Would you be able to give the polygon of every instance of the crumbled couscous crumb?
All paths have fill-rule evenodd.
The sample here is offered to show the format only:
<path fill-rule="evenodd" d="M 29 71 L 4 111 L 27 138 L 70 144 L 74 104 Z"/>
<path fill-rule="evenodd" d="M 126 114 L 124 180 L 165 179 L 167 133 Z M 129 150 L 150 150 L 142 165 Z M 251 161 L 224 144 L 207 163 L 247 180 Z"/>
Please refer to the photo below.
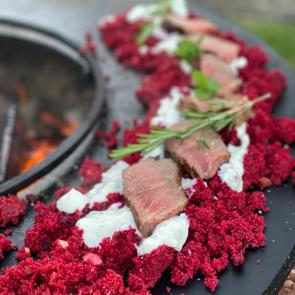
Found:
<path fill-rule="evenodd" d="M 0 227 L 5 227 L 9 224 L 14 224 L 14 225 L 18 224 L 20 217 L 22 217 L 26 212 L 27 206 L 25 202 L 16 196 L 10 195 L 8 196 L 0 196 Z"/>

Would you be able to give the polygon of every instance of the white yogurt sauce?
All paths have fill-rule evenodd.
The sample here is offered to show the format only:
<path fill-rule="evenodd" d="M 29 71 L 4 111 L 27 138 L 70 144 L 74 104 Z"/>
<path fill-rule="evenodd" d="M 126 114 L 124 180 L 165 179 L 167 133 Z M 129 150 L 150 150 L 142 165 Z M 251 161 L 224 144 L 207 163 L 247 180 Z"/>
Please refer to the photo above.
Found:
<path fill-rule="evenodd" d="M 138 51 L 140 54 L 141 55 L 146 55 L 149 51 L 149 47 L 145 45 L 141 45 L 140 47 L 139 45 Z"/>
<path fill-rule="evenodd" d="M 195 184 L 196 180 L 194 177 L 194 179 L 188 178 L 182 178 L 181 181 L 181 185 L 183 189 L 187 189 L 191 187 Z"/>
<path fill-rule="evenodd" d="M 122 193 L 123 187 L 122 176 L 122 172 L 129 167 L 129 163 L 128 165 L 125 161 L 118 161 L 113 165 L 111 166 L 109 170 L 108 170 L 102 174 L 102 182 L 97 184 L 86 194 L 89 199 L 91 204 L 95 202 L 102 202 L 107 201 L 107 196 L 111 193 Z"/>
<path fill-rule="evenodd" d="M 179 42 L 183 39 L 183 37 L 177 33 L 172 33 L 168 35 L 168 37 L 159 42 L 153 47 L 151 51 L 156 54 L 156 53 L 165 52 L 168 54 L 173 55 L 176 50 L 177 50 Z"/>
<path fill-rule="evenodd" d="M 102 181 L 94 186 L 92 190 L 91 190 L 85 195 L 74 189 L 73 189 L 64 195 L 58 200 L 56 205 L 59 210 L 65 212 L 69 214 L 73 213 L 77 210 L 82 210 L 88 204 L 92 205 L 96 202 L 102 202 L 107 201 L 107 196 L 111 193 L 122 193 L 123 188 L 122 173 L 125 169 L 129 167 L 127 163 L 123 161 L 118 161 L 107 171 L 102 174 Z"/>
<path fill-rule="evenodd" d="M 159 146 L 155 148 L 142 156 L 145 158 L 158 158 L 160 159 L 164 158 L 164 147 L 163 145 L 159 145 Z"/>
<path fill-rule="evenodd" d="M 185 74 L 190 75 L 192 73 L 193 69 L 192 65 L 187 62 L 187 61 L 182 59 L 181 61 L 180 59 L 180 64 L 179 62 L 180 67 Z"/>
<path fill-rule="evenodd" d="M 77 221 L 76 226 L 83 231 L 83 241 L 88 248 L 98 247 L 102 240 L 107 237 L 112 238 L 115 232 L 123 231 L 134 228 L 139 236 L 141 235 L 138 229 L 133 215 L 130 209 L 126 206 L 119 208 L 117 204 L 113 204 L 109 209 L 102 211 L 92 211 L 84 217 Z M 152 235 L 145 239 L 143 239 L 137 249 L 138 255 L 148 254 L 162 245 L 166 245 L 171 247 L 178 251 L 180 251 L 187 240 L 189 228 L 189 221 L 185 214 L 179 214 L 181 215 L 172 217 L 164 221 L 157 225 Z"/>
<path fill-rule="evenodd" d="M 169 33 L 160 25 L 158 25 L 158 27 L 157 25 L 152 33 L 152 37 L 153 36 L 158 39 L 162 40 L 167 38 L 169 37 Z"/>
<path fill-rule="evenodd" d="M 102 211 L 92 211 L 84 217 L 77 221 L 76 225 L 79 229 L 83 230 L 83 239 L 85 244 L 90 248 L 99 246 L 102 240 L 107 237 L 111 238 L 115 232 L 127 230 L 130 228 L 134 228 L 137 229 L 135 221 L 132 213 L 130 209 L 126 206 L 122 208 L 118 208 L 116 203 L 115 206 L 111 206 L 109 209 Z"/>
<path fill-rule="evenodd" d="M 232 71 L 235 75 L 238 75 L 239 71 L 240 70 L 246 67 L 248 63 L 248 60 L 244 57 L 239 57 L 235 59 L 231 62 L 230 67 Z"/>
<path fill-rule="evenodd" d="M 78 210 L 82 211 L 85 206 L 89 203 L 89 201 L 88 197 L 78 191 L 74 189 L 71 189 L 71 190 L 60 198 L 57 202 L 56 206 L 58 210 L 65 212 L 69 214 L 73 213 L 77 210 Z"/>
<path fill-rule="evenodd" d="M 182 95 L 178 87 L 173 87 L 170 92 L 170 94 L 168 97 L 164 98 L 160 101 L 160 105 L 155 116 L 151 120 L 151 126 L 156 126 L 161 125 L 162 127 L 169 128 L 174 124 L 178 122 L 182 119 L 181 113 L 179 112 L 178 107 Z M 160 145 L 154 149 L 144 155 L 144 158 L 164 158 L 165 151 L 164 150 L 164 145 Z"/>
<path fill-rule="evenodd" d="M 219 173 L 220 178 L 226 183 L 227 183 L 230 188 L 236 191 L 241 192 L 243 189 L 244 162 L 244 158 L 247 153 L 250 142 L 250 138 L 247 132 L 247 124 L 243 122 L 243 124 L 236 128 L 237 132 L 237 135 L 241 142 L 241 146 L 228 145 L 228 149 L 230 153 L 230 159 L 229 163 L 222 164 L 220 168 Z"/>
<path fill-rule="evenodd" d="M 187 18 L 189 13 L 189 12 L 186 1 L 184 0 L 171 0 L 171 11 L 175 14 L 183 18 Z"/>
<path fill-rule="evenodd" d="M 157 225 L 151 236 L 143 240 L 139 245 L 137 249 L 138 256 L 144 255 L 150 253 L 157 248 L 162 245 L 166 245 L 171 247 L 175 249 L 176 251 L 180 251 L 187 240 L 189 228 L 189 222 L 185 214 L 180 214 L 182 215 L 172 217 L 164 221 Z"/>
<path fill-rule="evenodd" d="M 179 105 L 182 94 L 181 93 L 177 87 L 173 87 L 170 92 L 170 95 L 160 101 L 160 107 L 158 108 L 156 116 L 152 118 L 151 123 L 152 126 L 155 126 L 160 125 L 166 128 L 170 128 L 173 125 L 181 120 L 182 118 L 181 114 L 178 109 L 178 105 Z"/>

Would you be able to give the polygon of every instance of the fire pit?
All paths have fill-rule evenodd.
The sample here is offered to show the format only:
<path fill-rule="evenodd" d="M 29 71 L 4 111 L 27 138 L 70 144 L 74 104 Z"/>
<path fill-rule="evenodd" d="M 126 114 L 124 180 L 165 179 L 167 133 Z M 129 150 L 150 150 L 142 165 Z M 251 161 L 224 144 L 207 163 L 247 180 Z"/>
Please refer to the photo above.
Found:
<path fill-rule="evenodd" d="M 0 21 L 0 141 L 0 194 L 14 193 L 29 185 L 50 171 L 70 154 L 87 136 L 94 128 L 102 103 L 102 83 L 101 76 L 94 58 L 91 54 L 81 55 L 77 45 L 53 33 L 22 24 L 9 21 Z"/>

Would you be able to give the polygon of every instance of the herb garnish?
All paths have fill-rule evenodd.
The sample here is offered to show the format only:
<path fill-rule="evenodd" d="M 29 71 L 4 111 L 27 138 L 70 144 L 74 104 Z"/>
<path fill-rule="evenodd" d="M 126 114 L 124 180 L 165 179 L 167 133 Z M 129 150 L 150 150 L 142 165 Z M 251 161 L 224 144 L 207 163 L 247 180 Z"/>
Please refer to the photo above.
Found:
<path fill-rule="evenodd" d="M 234 127 L 240 120 L 242 118 L 246 120 L 254 105 L 260 102 L 270 98 L 270 94 L 266 94 L 253 100 L 244 101 L 239 104 L 227 109 L 220 109 L 207 113 L 200 113 L 193 111 L 186 112 L 184 115 L 187 119 L 192 119 L 192 125 L 187 129 L 180 131 L 162 128 L 152 128 L 149 134 L 138 134 L 138 144 L 130 144 L 125 147 L 121 147 L 112 151 L 109 156 L 113 159 L 119 159 L 127 156 L 133 153 L 138 152 L 145 154 L 162 144 L 168 139 L 171 138 L 183 139 L 191 135 L 202 128 L 211 127 L 217 132 L 226 127 Z"/>
<path fill-rule="evenodd" d="M 198 139 L 197 142 L 198 146 L 203 149 L 208 150 L 210 149 L 209 145 L 206 140 L 202 139 Z"/>
<path fill-rule="evenodd" d="M 136 40 L 139 44 L 143 44 L 151 35 L 155 28 L 162 22 L 164 18 L 168 13 L 170 9 L 170 0 L 154 0 L 154 5 L 153 3 L 151 15 L 152 19 L 151 22 L 145 22 L 141 27 L 139 32 L 137 33 Z"/>
<path fill-rule="evenodd" d="M 192 72 L 192 81 L 197 87 L 195 90 L 195 95 L 198 99 L 203 100 L 207 100 L 213 98 L 214 96 L 220 88 L 220 85 L 215 80 L 210 77 L 203 74 L 200 71 L 196 70 Z"/>
<path fill-rule="evenodd" d="M 146 23 L 142 24 L 141 28 L 136 37 L 136 41 L 140 44 L 143 44 L 150 36 L 151 35 L 155 28 L 155 23 L 151 22 L 150 23 Z"/>
<path fill-rule="evenodd" d="M 202 40 L 202 37 L 195 42 L 192 41 L 188 39 L 184 39 L 179 42 L 177 50 L 175 51 L 175 55 L 183 59 L 189 63 L 191 63 L 198 57 L 202 54 L 202 50 L 199 46 Z"/>

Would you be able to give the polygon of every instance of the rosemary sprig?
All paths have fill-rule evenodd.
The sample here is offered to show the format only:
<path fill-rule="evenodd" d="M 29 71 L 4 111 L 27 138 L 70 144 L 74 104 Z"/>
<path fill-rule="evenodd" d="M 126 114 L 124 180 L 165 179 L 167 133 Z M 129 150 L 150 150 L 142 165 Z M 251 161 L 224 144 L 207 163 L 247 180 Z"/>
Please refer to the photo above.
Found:
<path fill-rule="evenodd" d="M 112 151 L 109 156 L 113 159 L 118 159 L 123 158 L 133 153 L 138 152 L 145 154 L 162 144 L 168 139 L 173 138 L 182 139 L 187 137 L 199 130 L 203 128 L 210 127 L 217 131 L 217 132 L 226 127 L 231 128 L 242 122 L 240 122 L 242 117 L 245 121 L 246 120 L 254 105 L 260 102 L 270 98 L 270 94 L 266 94 L 253 100 L 243 102 L 228 109 L 221 109 L 203 114 L 193 111 L 189 111 L 184 114 L 185 118 L 190 119 L 193 121 L 192 125 L 188 128 L 184 130 L 177 130 L 162 128 L 152 128 L 150 134 L 138 134 L 138 144 L 131 144 L 125 147 L 121 147 Z"/>

